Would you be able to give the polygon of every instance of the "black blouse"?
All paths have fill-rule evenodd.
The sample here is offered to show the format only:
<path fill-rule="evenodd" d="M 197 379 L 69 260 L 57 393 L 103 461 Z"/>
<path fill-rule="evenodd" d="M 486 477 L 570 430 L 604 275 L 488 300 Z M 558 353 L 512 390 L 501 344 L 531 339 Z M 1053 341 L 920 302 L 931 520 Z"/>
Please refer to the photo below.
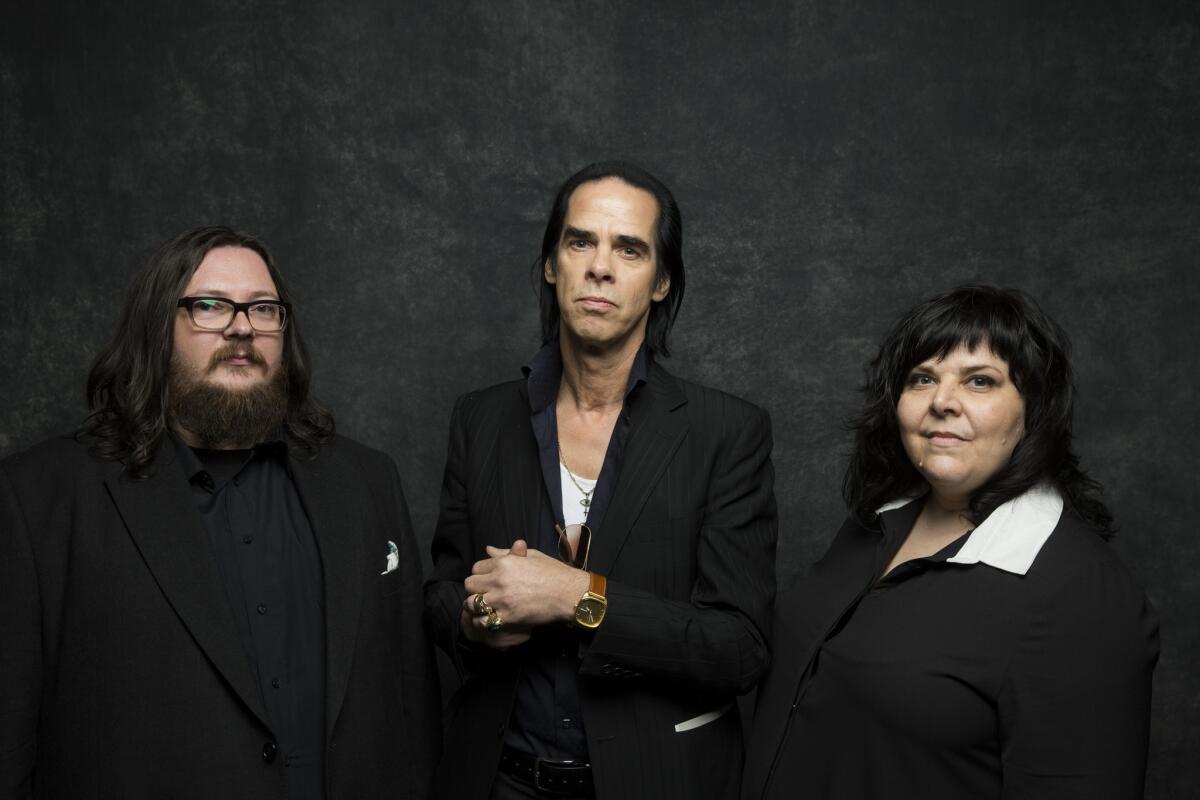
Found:
<path fill-rule="evenodd" d="M 876 531 L 848 520 L 826 554 L 797 586 L 781 593 L 777 606 L 774 661 L 760 690 L 754 730 L 748 748 L 744 798 L 1088 798 L 1141 798 L 1147 748 L 1151 677 L 1158 653 L 1158 621 L 1147 598 L 1105 542 L 1067 510 L 1024 576 L 987 565 L 950 563 L 968 534 L 931 557 L 908 562 L 877 579 L 911 529 L 922 502 L 881 514 Z"/>

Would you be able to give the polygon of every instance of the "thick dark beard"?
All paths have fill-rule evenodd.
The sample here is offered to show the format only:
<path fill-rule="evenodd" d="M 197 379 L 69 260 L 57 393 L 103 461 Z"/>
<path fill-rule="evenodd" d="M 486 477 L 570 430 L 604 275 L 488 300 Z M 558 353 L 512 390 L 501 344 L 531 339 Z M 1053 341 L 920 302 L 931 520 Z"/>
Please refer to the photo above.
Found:
<path fill-rule="evenodd" d="M 277 433 L 286 416 L 288 408 L 288 378 L 285 365 L 280 364 L 271 380 L 243 390 L 232 390 L 186 374 L 173 363 L 170 381 L 170 409 L 173 421 L 194 437 L 199 446 L 210 449 L 220 449 L 257 444 Z"/>

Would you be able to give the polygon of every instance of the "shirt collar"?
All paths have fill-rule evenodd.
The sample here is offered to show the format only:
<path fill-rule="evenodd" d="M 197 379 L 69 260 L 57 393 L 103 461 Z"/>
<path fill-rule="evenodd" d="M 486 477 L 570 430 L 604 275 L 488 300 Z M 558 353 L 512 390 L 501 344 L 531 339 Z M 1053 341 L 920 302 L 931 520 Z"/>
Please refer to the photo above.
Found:
<path fill-rule="evenodd" d="M 175 431 L 168 429 L 167 436 L 172 443 L 174 452 L 189 482 L 194 482 L 208 477 L 208 482 L 211 483 L 211 478 L 200 459 L 193 450 Z M 287 443 L 282 427 L 271 436 L 253 448 L 255 454 L 260 453 L 272 454 L 281 456 L 287 453 Z"/>
<path fill-rule="evenodd" d="M 1026 575 L 1043 546 L 1058 523 L 1063 509 L 1063 500 L 1057 489 L 1043 482 L 1031 488 L 1021 495 L 1000 505 L 979 525 L 969 535 L 963 545 L 955 555 L 946 560 L 951 563 L 968 564 L 983 563 L 1000 570 L 1020 575 Z M 919 495 L 896 499 L 881 506 L 875 513 L 881 514 L 904 506 L 917 499 Z"/>
<path fill-rule="evenodd" d="M 199 459 L 190 447 L 173 431 L 168 430 L 167 436 L 172 443 L 175 455 L 189 481 L 193 481 L 201 473 L 206 472 Z"/>
<path fill-rule="evenodd" d="M 549 406 L 556 398 L 562 375 L 562 359 L 558 341 L 553 341 L 543 346 L 522 369 L 526 376 L 529 399 L 532 411 L 537 412 Z M 639 386 L 646 382 L 649 356 L 644 342 L 639 348 L 629 375 L 624 395 L 626 399 Z"/>

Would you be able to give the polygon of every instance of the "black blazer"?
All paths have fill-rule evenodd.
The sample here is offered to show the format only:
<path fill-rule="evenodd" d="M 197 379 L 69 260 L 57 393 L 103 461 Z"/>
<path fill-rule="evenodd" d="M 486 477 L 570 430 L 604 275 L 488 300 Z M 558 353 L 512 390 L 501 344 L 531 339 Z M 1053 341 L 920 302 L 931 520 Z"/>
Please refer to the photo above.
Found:
<path fill-rule="evenodd" d="M 591 545 L 589 569 L 607 576 L 607 617 L 583 651 L 579 689 L 597 798 L 720 798 L 736 796 L 742 758 L 741 725 L 734 698 L 753 687 L 768 662 L 768 627 L 773 600 L 776 523 L 769 420 L 766 412 L 737 398 L 675 378 L 652 362 L 645 385 L 630 399 L 630 427 L 621 470 L 601 531 Z M 427 610 L 437 641 L 455 661 L 464 682 L 449 706 L 444 757 L 436 780 L 438 796 L 458 800 L 486 799 L 495 772 L 523 661 L 523 647 L 504 653 L 468 648 L 460 641 L 459 608 L 466 595 L 462 583 L 487 544 L 508 547 L 515 538 L 534 539 L 545 494 L 524 380 L 465 395 L 454 408 L 439 521 L 433 544 L 434 572 L 426 587 Z M 709 723 L 677 733 L 675 725 L 716 710 L 725 712 Z"/>
<path fill-rule="evenodd" d="M 244 652 L 190 488 L 169 446 L 161 448 L 150 479 L 130 480 L 119 464 L 91 458 L 83 444 L 67 438 L 48 442 L 0 463 L 0 786 L 0 798 L 148 798 L 285 797 L 287 773 L 280 757 L 268 764 L 263 747 L 274 739 L 251 663 Z M 397 471 L 388 456 L 338 436 L 311 461 L 292 459 L 293 476 L 316 538 L 323 563 L 326 640 L 326 793 L 329 798 L 423 797 L 436 755 L 436 681 L 420 615 L 420 564 Z M 384 576 L 389 539 L 400 548 L 400 568 Z"/>

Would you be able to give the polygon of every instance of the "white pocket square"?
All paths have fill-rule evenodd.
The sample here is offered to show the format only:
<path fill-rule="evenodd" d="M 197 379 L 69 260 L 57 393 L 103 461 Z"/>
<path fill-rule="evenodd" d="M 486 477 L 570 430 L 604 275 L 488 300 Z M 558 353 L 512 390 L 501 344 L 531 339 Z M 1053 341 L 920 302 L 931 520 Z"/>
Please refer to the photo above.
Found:
<path fill-rule="evenodd" d="M 399 558 L 398 549 L 395 542 L 388 540 L 388 553 L 386 559 L 386 569 L 380 574 L 385 575 L 397 569 L 399 564 Z"/>
<path fill-rule="evenodd" d="M 726 705 L 714 710 L 676 724 L 674 727 L 675 733 L 681 733 L 693 730 L 708 724 L 720 718 L 727 712 L 734 707 L 734 703 L 730 703 Z"/>

